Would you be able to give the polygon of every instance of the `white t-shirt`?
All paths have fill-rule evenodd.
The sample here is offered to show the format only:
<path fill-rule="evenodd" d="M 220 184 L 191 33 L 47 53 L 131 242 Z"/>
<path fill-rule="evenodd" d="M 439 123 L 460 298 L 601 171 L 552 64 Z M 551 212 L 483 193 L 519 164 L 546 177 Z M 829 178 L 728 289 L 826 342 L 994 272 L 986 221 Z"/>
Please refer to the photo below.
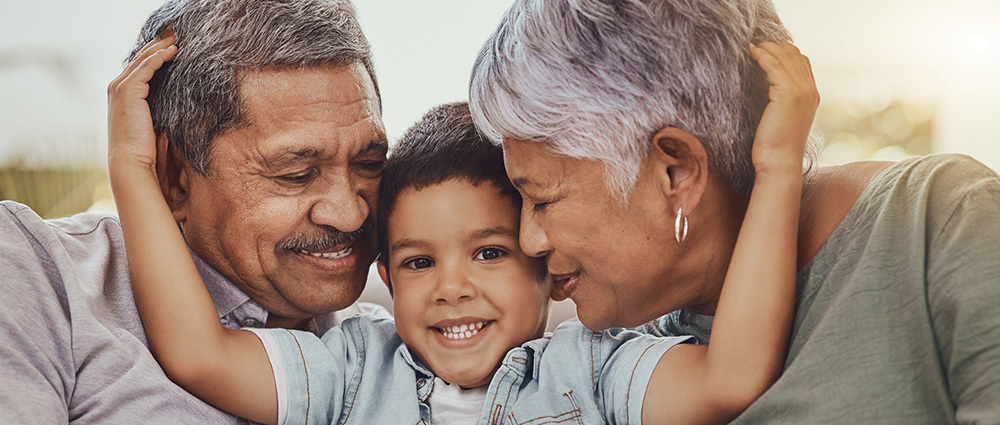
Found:
<path fill-rule="evenodd" d="M 432 392 L 428 399 L 431 413 L 431 425 L 446 424 L 478 424 L 481 416 L 488 389 L 488 385 L 471 389 L 463 389 L 457 385 L 451 385 L 435 376 Z"/>

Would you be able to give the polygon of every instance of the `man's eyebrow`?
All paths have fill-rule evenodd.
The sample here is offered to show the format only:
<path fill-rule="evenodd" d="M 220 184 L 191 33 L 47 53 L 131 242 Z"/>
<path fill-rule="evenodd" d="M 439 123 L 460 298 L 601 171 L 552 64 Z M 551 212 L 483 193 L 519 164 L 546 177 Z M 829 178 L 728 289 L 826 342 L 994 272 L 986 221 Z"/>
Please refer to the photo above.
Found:
<path fill-rule="evenodd" d="M 428 249 L 430 246 L 428 242 L 423 240 L 411 239 L 403 239 L 391 245 L 388 253 L 393 253 L 403 249 L 409 248 L 413 248 Z"/>
<path fill-rule="evenodd" d="M 309 148 L 294 150 L 285 150 L 272 157 L 265 162 L 271 168 L 280 168 L 291 165 L 302 160 L 311 159 L 315 158 L 319 156 L 319 152 L 317 149 Z"/>
<path fill-rule="evenodd" d="M 517 230 L 501 225 L 475 231 L 469 236 L 469 240 L 476 240 L 485 239 L 494 236 L 505 236 L 517 239 L 519 236 Z"/>

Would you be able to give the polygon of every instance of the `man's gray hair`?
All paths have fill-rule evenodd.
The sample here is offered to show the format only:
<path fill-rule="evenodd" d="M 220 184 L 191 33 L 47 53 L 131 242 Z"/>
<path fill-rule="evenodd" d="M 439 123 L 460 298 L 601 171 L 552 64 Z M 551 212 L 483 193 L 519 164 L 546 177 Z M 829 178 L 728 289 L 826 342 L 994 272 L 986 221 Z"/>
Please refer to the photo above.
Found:
<path fill-rule="evenodd" d="M 498 27 L 479 53 L 471 77 L 470 106 L 477 126 L 490 139 L 499 144 L 504 137 L 546 143 L 556 152 L 574 158 L 598 160 L 605 164 L 607 185 L 623 202 L 634 185 L 642 163 L 651 148 L 651 138 L 661 129 L 672 125 L 699 137 L 709 155 L 709 165 L 732 189 L 749 198 L 755 174 L 750 155 L 756 128 L 768 100 L 768 84 L 764 74 L 749 56 L 750 42 L 791 40 L 769 0 L 519 0 L 507 10 Z"/>
<path fill-rule="evenodd" d="M 169 0 L 148 18 L 126 63 L 136 57 L 143 46 L 170 27 L 177 34 L 179 50 L 175 58 L 158 71 L 150 83 L 150 92 L 147 97 L 156 134 L 165 133 L 198 172 L 209 174 L 211 141 L 224 131 L 249 125 L 246 108 L 239 96 L 239 85 L 243 70 L 268 67 L 293 68 L 324 66 L 342 66 L 360 62 L 366 68 L 378 97 L 378 87 L 371 58 L 370 46 L 358 23 L 353 5 L 347 0 Z"/>

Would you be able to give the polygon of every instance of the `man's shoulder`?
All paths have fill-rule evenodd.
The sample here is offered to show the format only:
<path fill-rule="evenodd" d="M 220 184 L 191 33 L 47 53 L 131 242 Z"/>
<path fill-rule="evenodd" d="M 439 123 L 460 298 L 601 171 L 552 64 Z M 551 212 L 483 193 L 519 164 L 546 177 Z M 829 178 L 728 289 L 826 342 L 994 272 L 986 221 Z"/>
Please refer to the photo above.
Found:
<path fill-rule="evenodd" d="M 11 226 L 5 234 L 6 238 L 15 238 L 19 235 L 28 238 L 44 240 L 50 237 L 60 238 L 65 237 L 69 238 L 106 235 L 113 239 L 120 239 L 121 227 L 117 217 L 112 215 L 104 214 L 81 213 L 68 217 L 56 219 L 44 219 L 26 205 L 13 201 L 0 201 L 0 216 L 4 227 Z M 16 227 L 19 231 L 13 231 Z"/>

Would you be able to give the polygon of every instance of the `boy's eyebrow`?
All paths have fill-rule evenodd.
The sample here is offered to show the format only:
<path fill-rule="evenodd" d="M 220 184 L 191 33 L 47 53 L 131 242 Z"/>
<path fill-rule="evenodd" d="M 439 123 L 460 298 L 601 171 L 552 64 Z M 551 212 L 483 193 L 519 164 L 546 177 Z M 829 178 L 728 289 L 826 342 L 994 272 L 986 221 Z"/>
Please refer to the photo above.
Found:
<path fill-rule="evenodd" d="M 517 239 L 519 236 L 517 230 L 504 226 L 503 225 L 477 230 L 470 235 L 469 240 L 475 240 L 488 238 L 494 236 L 505 236 Z"/>
<path fill-rule="evenodd" d="M 402 239 L 393 244 L 388 251 L 391 253 L 404 249 L 409 248 L 415 248 L 428 249 L 430 246 L 428 242 L 423 240 L 413 239 Z"/>

